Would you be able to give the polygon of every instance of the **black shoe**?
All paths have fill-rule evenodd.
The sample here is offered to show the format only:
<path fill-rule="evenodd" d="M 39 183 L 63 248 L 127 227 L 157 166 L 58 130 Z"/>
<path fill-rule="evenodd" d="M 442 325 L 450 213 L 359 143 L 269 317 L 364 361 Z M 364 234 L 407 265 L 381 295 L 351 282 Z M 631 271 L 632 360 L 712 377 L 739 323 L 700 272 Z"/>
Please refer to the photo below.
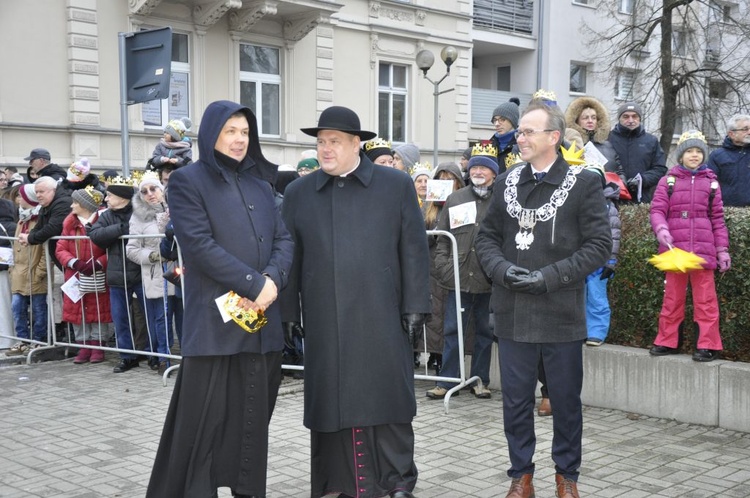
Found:
<path fill-rule="evenodd" d="M 390 497 L 393 498 L 414 498 L 413 494 L 405 490 L 401 490 L 390 493 Z"/>
<path fill-rule="evenodd" d="M 679 350 L 676 348 L 670 348 L 665 346 L 655 345 L 649 351 L 651 355 L 656 356 L 661 356 L 673 354 L 678 354 Z"/>
<path fill-rule="evenodd" d="M 160 361 L 157 366 L 157 371 L 159 375 L 163 375 L 166 371 L 171 366 L 169 361 Z"/>
<path fill-rule="evenodd" d="M 692 358 L 695 361 L 704 362 L 708 362 L 712 361 L 718 357 L 718 351 L 705 349 L 698 349 L 693 353 Z"/>
<path fill-rule="evenodd" d="M 148 364 L 150 369 L 156 371 L 158 370 L 159 366 L 159 358 L 154 356 L 150 356 L 148 360 Z"/>
<path fill-rule="evenodd" d="M 127 371 L 135 367 L 139 367 L 139 363 L 138 359 L 121 359 L 119 363 L 113 368 L 113 373 L 122 373 Z"/>

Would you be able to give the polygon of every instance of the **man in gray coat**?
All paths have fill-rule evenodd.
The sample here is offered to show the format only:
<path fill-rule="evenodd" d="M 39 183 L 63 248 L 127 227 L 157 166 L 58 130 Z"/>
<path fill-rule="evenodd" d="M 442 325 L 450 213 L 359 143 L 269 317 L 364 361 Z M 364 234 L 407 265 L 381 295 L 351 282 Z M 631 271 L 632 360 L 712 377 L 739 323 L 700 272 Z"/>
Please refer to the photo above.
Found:
<path fill-rule="evenodd" d="M 523 164 L 500 176 L 496 181 L 494 194 L 476 241 L 476 249 L 485 272 L 493 281 L 491 306 L 495 316 L 495 334 L 498 338 L 504 425 L 511 465 L 508 474 L 513 480 L 506 498 L 526 498 L 534 496 L 533 484 L 535 439 L 533 415 L 539 358 L 543 358 L 551 402 L 554 407 L 552 457 L 555 463 L 557 496 L 561 498 L 578 498 L 577 482 L 581 460 L 582 412 L 580 396 L 582 385 L 582 346 L 587 334 L 585 314 L 585 277 L 607 261 L 612 244 L 600 180 L 594 172 L 570 167 L 558 152 L 564 135 L 565 119 L 559 108 L 540 103 L 530 105 L 523 113 L 516 135 Z"/>
<path fill-rule="evenodd" d="M 429 293 L 429 259 L 427 238 L 412 179 L 396 169 L 377 167 L 360 150 L 361 141 L 374 138 L 375 133 L 361 130 L 358 116 L 348 108 L 333 106 L 322 112 L 317 128 L 306 128 L 301 131 L 317 138 L 317 152 L 321 168 L 287 185 L 282 210 L 284 221 L 295 242 L 294 262 L 288 286 L 281 301 L 292 305 L 281 309 L 286 330 L 299 330 L 300 314 L 305 336 L 304 425 L 311 430 L 311 454 L 312 498 L 336 492 L 345 497 L 371 498 L 385 496 L 409 498 L 418 478 L 413 456 L 414 435 L 411 423 L 416 413 L 412 349 L 416 335 L 421 334 L 426 314 L 430 312 Z"/>

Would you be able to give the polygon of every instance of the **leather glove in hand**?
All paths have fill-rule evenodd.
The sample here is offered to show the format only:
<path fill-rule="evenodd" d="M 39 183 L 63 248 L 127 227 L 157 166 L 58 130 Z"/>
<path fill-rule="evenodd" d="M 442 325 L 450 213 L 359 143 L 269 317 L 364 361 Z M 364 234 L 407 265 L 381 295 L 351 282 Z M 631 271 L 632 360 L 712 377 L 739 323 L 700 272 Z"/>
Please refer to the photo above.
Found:
<path fill-rule="evenodd" d="M 637 177 L 633 177 L 635 178 L 628 179 L 626 183 L 629 190 L 633 191 L 637 191 L 639 182 Z"/>
<path fill-rule="evenodd" d="M 731 260 L 730 256 L 728 252 L 722 251 L 724 252 L 719 252 L 717 256 L 719 270 L 722 274 L 727 271 L 731 268 Z"/>
<path fill-rule="evenodd" d="M 78 259 L 72 263 L 72 268 L 78 272 L 84 275 L 89 276 L 93 275 L 94 271 L 94 265 L 92 261 L 85 261 Z"/>
<path fill-rule="evenodd" d="M 409 341 L 413 348 L 417 347 L 419 339 L 422 335 L 424 324 L 426 320 L 426 315 L 419 313 L 408 313 L 402 315 L 401 325 L 404 331 L 407 334 Z"/>
<path fill-rule="evenodd" d="M 656 237 L 660 245 L 667 246 L 672 246 L 674 241 L 673 237 L 667 228 L 661 228 L 656 232 Z"/>
<path fill-rule="evenodd" d="M 529 270 L 524 268 L 513 265 L 507 269 L 503 279 L 504 284 L 510 288 L 512 288 L 513 284 L 520 282 L 523 278 L 529 275 Z"/>
<path fill-rule="evenodd" d="M 616 259 L 610 259 L 605 266 L 600 276 L 600 280 L 606 280 L 614 276 L 615 272 Z"/>
<path fill-rule="evenodd" d="M 300 339 L 304 337 L 304 331 L 300 323 L 296 322 L 283 322 L 284 338 L 284 343 L 287 348 L 296 351 L 297 349 L 297 339 Z"/>
<path fill-rule="evenodd" d="M 513 290 L 534 295 L 539 295 L 544 293 L 548 290 L 543 275 L 541 271 L 536 270 L 525 276 L 518 282 L 510 285 L 510 289 Z"/>

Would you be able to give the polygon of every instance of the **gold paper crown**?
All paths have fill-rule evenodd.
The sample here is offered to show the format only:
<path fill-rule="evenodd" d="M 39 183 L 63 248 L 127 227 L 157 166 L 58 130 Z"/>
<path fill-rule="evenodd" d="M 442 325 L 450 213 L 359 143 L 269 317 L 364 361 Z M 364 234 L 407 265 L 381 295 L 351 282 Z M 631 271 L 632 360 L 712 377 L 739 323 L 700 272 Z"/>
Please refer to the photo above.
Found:
<path fill-rule="evenodd" d="M 230 291 L 224 304 L 224 309 L 239 326 L 249 333 L 254 333 L 267 324 L 267 319 L 262 311 L 257 313 L 252 310 L 246 310 L 239 306 L 241 297 L 233 291 Z"/>
<path fill-rule="evenodd" d="M 423 162 L 425 163 L 416 162 L 409 170 L 409 176 L 414 175 L 418 171 L 426 171 L 426 175 L 427 174 L 431 176 L 432 172 L 431 166 L 429 162 Z"/>
<path fill-rule="evenodd" d="M 532 96 L 532 100 L 543 100 L 555 102 L 557 98 L 555 93 L 552 91 L 542 89 L 538 89 Z"/>
<path fill-rule="evenodd" d="M 680 137 L 678 141 L 678 145 L 681 144 L 687 140 L 693 139 L 697 139 L 702 141 L 702 142 L 706 143 L 706 139 L 704 135 L 700 131 L 696 130 L 691 130 L 683 133 Z"/>
<path fill-rule="evenodd" d="M 133 178 L 126 178 L 119 175 L 112 177 L 106 177 L 102 175 L 98 177 L 100 181 L 105 182 L 109 185 L 113 185 L 128 186 L 133 187 Z"/>
<path fill-rule="evenodd" d="M 574 166 L 577 165 L 582 165 L 587 162 L 583 158 L 584 149 L 577 149 L 576 142 L 571 142 L 570 148 L 566 149 L 563 145 L 559 146 L 563 157 L 567 163 Z"/>
<path fill-rule="evenodd" d="M 104 197 L 102 193 L 94 188 L 92 185 L 89 185 L 84 188 L 84 190 L 92 199 L 98 205 L 102 203 Z"/>
<path fill-rule="evenodd" d="M 386 148 L 390 150 L 392 149 L 392 145 L 390 141 L 387 141 L 381 138 L 375 138 L 365 143 L 365 151 L 368 152 L 373 149 L 380 148 Z"/>
<path fill-rule="evenodd" d="M 478 143 L 473 146 L 471 153 L 471 156 L 486 156 L 497 157 L 498 153 L 498 149 L 491 143 L 484 144 Z"/>

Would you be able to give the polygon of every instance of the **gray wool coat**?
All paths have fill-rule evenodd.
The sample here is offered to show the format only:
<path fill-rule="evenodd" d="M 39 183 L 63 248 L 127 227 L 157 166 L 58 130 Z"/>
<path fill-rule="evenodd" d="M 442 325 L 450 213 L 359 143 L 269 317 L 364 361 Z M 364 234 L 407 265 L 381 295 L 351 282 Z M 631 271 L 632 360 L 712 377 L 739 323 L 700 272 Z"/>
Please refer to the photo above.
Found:
<path fill-rule="evenodd" d="M 518 221 L 507 213 L 505 196 L 507 172 L 497 178 L 489 210 L 480 227 L 476 242 L 476 249 L 485 271 L 493 281 L 491 305 L 495 315 L 495 335 L 500 338 L 529 343 L 569 342 L 586 338 L 585 299 L 585 279 L 587 275 L 604 265 L 610 256 L 612 245 L 611 233 L 606 211 L 601 208 L 605 204 L 600 177 L 595 173 L 584 170 L 579 173 L 575 184 L 553 218 L 545 222 L 537 222 L 533 231 L 534 241 L 528 250 L 517 250 L 515 239 L 519 229 Z M 530 209 L 538 208 L 549 201 L 552 194 L 562 182 L 570 166 L 559 156 L 545 178 L 537 184 L 533 178 L 530 165 L 524 164 L 517 186 L 518 200 L 522 207 Z M 544 276 L 548 291 L 540 296 L 512 291 L 504 285 L 504 275 L 512 264 L 532 271 L 540 270 Z"/>
<path fill-rule="evenodd" d="M 430 313 L 429 290 L 429 254 L 424 224 L 411 177 L 398 170 L 376 166 L 360 152 L 360 165 L 347 177 L 332 177 L 320 169 L 287 185 L 282 210 L 284 221 L 295 242 L 294 263 L 286 292 L 301 299 L 283 299 L 293 305 L 282 308 L 282 321 L 300 322 L 300 312 L 305 332 L 305 382 L 304 423 L 309 429 L 321 432 L 334 432 L 347 428 L 411 422 L 416 413 L 412 348 L 401 325 L 402 313 Z"/>

